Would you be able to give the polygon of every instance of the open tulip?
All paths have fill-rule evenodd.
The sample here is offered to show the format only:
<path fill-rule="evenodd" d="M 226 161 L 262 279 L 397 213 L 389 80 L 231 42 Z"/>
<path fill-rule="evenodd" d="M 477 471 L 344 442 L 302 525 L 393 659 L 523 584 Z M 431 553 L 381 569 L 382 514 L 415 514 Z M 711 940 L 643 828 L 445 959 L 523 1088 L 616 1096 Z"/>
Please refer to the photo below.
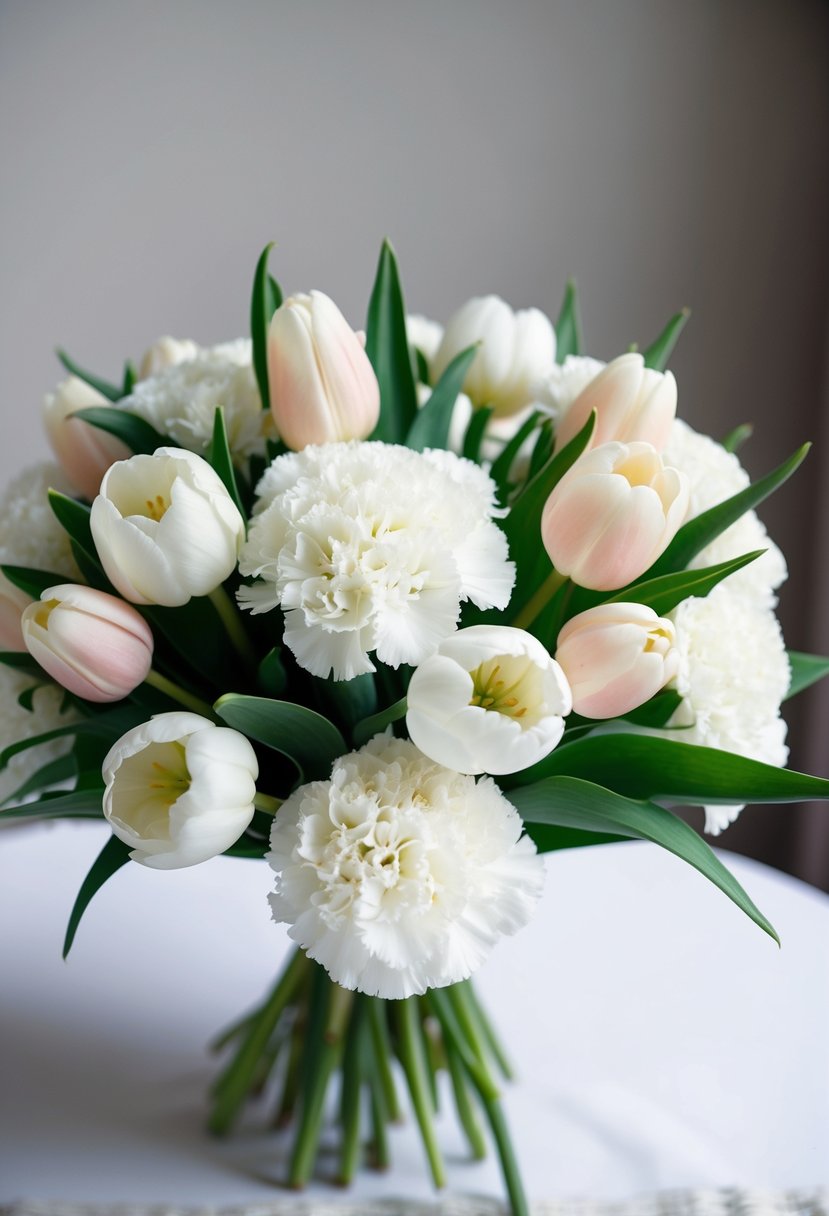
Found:
<path fill-rule="evenodd" d="M 121 440 L 81 419 L 71 417 L 79 410 L 95 407 L 108 407 L 111 403 L 95 389 L 76 376 L 71 376 L 59 384 L 55 392 L 46 396 L 43 409 L 44 423 L 50 443 L 67 477 L 78 492 L 90 500 L 97 494 L 104 474 L 113 463 L 129 456 L 129 450 Z"/>
<path fill-rule="evenodd" d="M 21 613 L 32 602 L 31 597 L 17 587 L 0 570 L 0 651 L 25 652 L 26 648 L 21 627 Z"/>
<path fill-rule="evenodd" d="M 129 731 L 115 743 L 104 760 L 102 771 L 105 784 L 102 809 L 116 836 L 131 848 L 131 859 L 156 869 L 184 868 L 204 861 L 227 850 L 247 828 L 253 816 L 258 766 L 254 750 L 244 735 L 190 712 L 163 713 Z"/>
<path fill-rule="evenodd" d="M 21 615 L 21 628 L 26 647 L 44 670 L 66 689 L 78 696 L 92 702 L 109 702 L 123 699 L 146 679 L 152 662 L 153 640 L 150 628 L 134 608 L 114 596 L 85 586 L 63 584 L 44 590 L 39 601 L 31 602 Z"/>
<path fill-rule="evenodd" d="M 536 308 L 516 312 L 496 295 L 468 300 L 451 318 L 429 370 L 434 384 L 456 356 L 475 343 L 481 343 L 466 376 L 463 389 L 476 407 L 493 406 L 496 415 L 513 415 L 533 401 L 540 382 L 549 376 L 554 366 L 556 343 L 554 330 L 548 318 Z"/>
<path fill-rule="evenodd" d="M 558 638 L 556 659 L 563 669 L 572 690 L 574 711 L 585 717 L 596 719 L 614 718 L 645 703 L 677 675 L 680 662 L 672 621 L 660 617 L 649 607 L 636 603 L 613 602 L 600 605 L 575 616 L 562 629 Z"/>
<path fill-rule="evenodd" d="M 530 633 L 513 627 L 479 625 L 450 634 L 432 655 L 415 669 L 408 688 L 406 724 L 413 743 L 432 760 L 465 774 L 520 772 L 550 752 L 563 736 L 564 718 L 572 708 L 571 690 L 559 665 Z"/>
<path fill-rule="evenodd" d="M 308 445 L 367 438 L 379 419 L 380 398 L 378 381 L 359 336 L 351 328 L 333 301 L 321 291 L 289 297 L 274 313 L 269 328 L 267 346 L 268 380 L 272 413 L 280 436 L 291 449 L 300 450 Z"/>
<path fill-rule="evenodd" d="M 583 587 L 599 590 L 613 590 L 624 586 L 646 571 L 665 549 L 686 517 L 689 499 L 688 478 L 678 470 L 664 466 L 660 456 L 650 444 L 638 442 L 627 445 L 613 441 L 595 448 L 576 461 L 549 495 L 542 514 L 541 527 L 542 541 L 556 570 Z"/>
<path fill-rule="evenodd" d="M 135 603 L 179 606 L 215 590 L 233 571 L 244 535 L 244 520 L 221 480 L 204 459 L 182 448 L 161 448 L 151 455 L 137 455 L 112 466 L 105 476 L 91 510 L 90 524 L 98 555 L 109 580 L 125 598 Z"/>
<path fill-rule="evenodd" d="M 649 443 L 660 452 L 667 446 L 676 412 L 677 392 L 676 382 L 671 372 L 662 373 L 645 367 L 642 354 L 633 352 L 622 355 L 611 362 L 589 383 L 572 404 L 557 429 L 556 448 L 561 449 L 581 430 L 595 409 L 597 421 L 590 441 L 593 447 L 615 440 L 626 443 L 641 441 Z"/>

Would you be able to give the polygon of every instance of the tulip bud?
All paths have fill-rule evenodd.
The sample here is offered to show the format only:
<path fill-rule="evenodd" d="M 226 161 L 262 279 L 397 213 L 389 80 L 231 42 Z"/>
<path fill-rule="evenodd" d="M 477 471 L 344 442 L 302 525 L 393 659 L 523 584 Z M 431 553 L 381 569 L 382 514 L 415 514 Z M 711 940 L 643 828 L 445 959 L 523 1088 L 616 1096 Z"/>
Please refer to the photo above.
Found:
<path fill-rule="evenodd" d="M 163 336 L 150 346 L 145 353 L 140 363 L 138 380 L 143 380 L 155 375 L 167 368 L 196 359 L 200 353 L 200 348 L 195 342 L 189 339 L 176 339 L 169 336 Z"/>
<path fill-rule="evenodd" d="M 245 530 L 244 520 L 220 478 L 206 461 L 185 449 L 161 448 L 151 455 L 137 455 L 113 465 L 105 476 L 91 510 L 90 525 L 100 561 L 108 578 L 123 596 L 134 603 L 179 606 L 216 589 L 234 570 Z"/>
<path fill-rule="evenodd" d="M 406 723 L 413 743 L 432 760 L 465 774 L 500 774 L 518 772 L 546 756 L 560 741 L 564 728 L 564 718 L 572 708 L 571 693 L 563 672 L 539 641 L 523 630 L 511 627 L 482 625 L 465 628 L 446 637 L 435 653 L 416 668 L 408 686 Z"/>
<path fill-rule="evenodd" d="M 667 547 L 686 516 L 689 499 L 689 482 L 685 474 L 664 465 L 657 451 L 649 444 L 611 442 L 587 452 L 571 467 L 549 495 L 542 514 L 541 529 L 543 543 L 555 569 L 583 587 L 599 590 L 613 590 L 623 587 L 644 573 Z"/>
<path fill-rule="evenodd" d="M 374 429 L 379 418 L 380 398 L 378 382 L 362 343 L 331 299 L 320 291 L 289 297 L 274 313 L 269 328 L 267 347 L 268 377 L 272 413 L 280 436 L 291 449 L 300 450 L 308 445 L 367 438 Z"/>
<path fill-rule="evenodd" d="M 649 443 L 661 453 L 670 438 L 677 402 L 677 388 L 672 372 L 661 373 L 644 367 L 643 355 L 629 352 L 613 360 L 582 391 L 570 407 L 556 431 L 556 449 L 560 450 L 585 426 L 592 412 L 596 410 L 596 421 L 591 440 L 592 447 L 614 440 L 625 443 L 640 441 Z"/>
<path fill-rule="evenodd" d="M 30 603 L 22 613 L 21 625 L 25 646 L 44 670 L 71 693 L 92 702 L 120 701 L 143 682 L 150 669 L 153 652 L 153 638 L 149 627 L 135 609 L 114 596 L 81 585 L 63 584 L 44 590 L 40 601 Z"/>
<path fill-rule="evenodd" d="M 58 385 L 55 393 L 47 395 L 44 400 L 44 423 L 51 446 L 67 477 L 78 492 L 90 500 L 96 495 L 105 472 L 116 461 L 124 459 L 130 454 L 126 445 L 114 436 L 82 420 L 71 416 L 79 410 L 94 407 L 108 407 L 111 403 L 96 390 L 76 376 L 71 376 Z"/>
<path fill-rule="evenodd" d="M 481 345 L 467 373 L 463 389 L 476 407 L 493 406 L 496 415 L 511 415 L 533 402 L 540 382 L 550 375 L 554 365 L 556 343 L 554 330 L 548 318 L 536 308 L 515 312 L 498 296 L 470 299 L 451 318 L 429 370 L 434 384 L 454 358 L 476 342 Z"/>
<path fill-rule="evenodd" d="M 199 715 L 180 711 L 160 714 L 126 733 L 107 753 L 102 770 L 105 786 L 102 809 L 116 836 L 132 848 L 131 859 L 154 869 L 184 868 L 204 861 L 228 849 L 247 828 L 253 816 L 258 763 L 247 737 L 229 728 L 217 726 Z"/>
<path fill-rule="evenodd" d="M 30 596 L 17 587 L 0 570 L 0 651 L 17 652 L 25 652 L 26 648 L 21 627 L 21 613 L 32 601 Z"/>
<path fill-rule="evenodd" d="M 614 602 L 600 605 L 572 618 L 559 633 L 556 656 L 572 688 L 574 712 L 588 718 L 603 719 L 617 717 L 645 703 L 677 675 L 679 662 L 674 626 L 670 620 L 658 617 L 652 609 L 637 603 Z"/>

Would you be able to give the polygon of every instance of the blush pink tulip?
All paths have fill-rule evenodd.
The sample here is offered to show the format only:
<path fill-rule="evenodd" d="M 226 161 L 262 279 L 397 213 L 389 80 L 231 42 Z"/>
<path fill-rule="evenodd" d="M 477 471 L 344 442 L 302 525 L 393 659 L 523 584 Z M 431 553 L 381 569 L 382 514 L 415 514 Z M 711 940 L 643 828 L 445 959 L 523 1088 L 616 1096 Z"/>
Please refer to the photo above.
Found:
<path fill-rule="evenodd" d="M 583 587 L 598 590 L 613 590 L 623 587 L 644 573 L 666 548 L 685 518 L 689 501 L 689 485 L 686 475 L 665 465 L 652 445 L 640 442 L 628 444 L 609 442 L 588 452 L 573 465 L 550 494 L 542 513 L 541 528 L 542 540 L 555 569 Z"/>
<path fill-rule="evenodd" d="M 661 453 L 668 442 L 677 407 L 677 385 L 671 372 L 661 373 L 644 367 L 643 355 L 629 352 L 613 360 L 585 387 L 568 410 L 557 430 L 556 449 L 560 450 L 585 426 L 592 412 L 596 410 L 596 422 L 591 441 L 592 448 L 613 440 L 626 443 L 641 441 L 649 443 Z"/>
<path fill-rule="evenodd" d="M 66 475 L 76 490 L 90 501 L 98 492 L 104 474 L 114 462 L 126 459 L 131 453 L 125 444 L 112 435 L 82 420 L 72 417 L 78 410 L 95 407 L 108 407 L 111 403 L 96 390 L 77 377 L 71 376 L 59 384 L 55 392 L 47 395 L 44 401 L 44 423 L 51 446 Z"/>
<path fill-rule="evenodd" d="M 272 412 L 279 435 L 290 448 L 298 451 L 308 445 L 368 438 L 379 419 L 380 397 L 378 381 L 364 348 L 365 337 L 352 330 L 333 301 L 321 291 L 289 297 L 275 312 L 270 323 L 267 346 L 268 378 Z"/>
<path fill-rule="evenodd" d="M 21 612 L 32 602 L 31 597 L 17 587 L 0 570 L 0 651 L 17 652 L 25 652 L 26 648 L 21 627 Z"/>
<path fill-rule="evenodd" d="M 22 613 L 21 626 L 26 647 L 44 670 L 70 692 L 88 701 L 107 702 L 121 700 L 145 680 L 152 662 L 153 640 L 150 628 L 134 608 L 114 596 L 81 585 L 63 584 L 44 590 L 40 601 L 31 603 Z"/>
<path fill-rule="evenodd" d="M 678 673 L 679 655 L 675 645 L 675 631 L 671 621 L 660 617 L 650 608 L 640 604 L 619 602 L 599 605 L 572 618 L 560 632 L 555 657 L 571 687 L 575 712 L 587 718 L 608 719 L 624 714 L 643 704 L 669 683 Z"/>

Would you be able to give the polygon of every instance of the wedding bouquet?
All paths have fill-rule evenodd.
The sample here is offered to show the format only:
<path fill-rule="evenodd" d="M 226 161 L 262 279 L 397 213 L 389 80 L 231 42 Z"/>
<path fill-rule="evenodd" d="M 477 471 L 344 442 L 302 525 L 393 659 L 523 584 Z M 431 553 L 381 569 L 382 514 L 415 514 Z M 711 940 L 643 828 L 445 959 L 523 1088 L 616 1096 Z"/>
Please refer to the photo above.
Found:
<path fill-rule="evenodd" d="M 112 385 L 60 355 L 70 375 L 45 402 L 45 423 L 60 465 L 27 470 L 6 490 L 0 526 L 0 663 L 4 683 L 3 818 L 105 817 L 113 832 L 82 884 L 67 927 L 65 953 L 96 890 L 127 861 L 169 871 L 223 855 L 263 860 L 275 871 L 270 910 L 298 947 L 262 1004 L 226 1031 L 216 1045 L 230 1054 L 212 1092 L 211 1130 L 226 1133 L 251 1095 L 294 1131 L 287 1182 L 301 1187 L 311 1175 L 333 1098 L 339 1103 L 339 1180 L 350 1181 L 363 1156 L 381 1168 L 388 1163 L 387 1124 L 399 1117 L 401 1077 L 408 1091 L 436 1185 L 445 1177 L 433 1121 L 442 1071 L 474 1157 L 484 1156 L 489 1124 L 514 1214 L 528 1210 L 498 1094 L 508 1059 L 469 980 L 495 945 L 530 920 L 543 885 L 545 851 L 648 839 L 695 867 L 773 938 L 774 929 L 710 848 L 671 806 L 704 806 L 707 832 L 720 832 L 748 802 L 829 798 L 829 782 L 788 770 L 781 702 L 829 671 L 826 659 L 785 651 L 774 609 L 786 563 L 753 511 L 799 466 L 805 447 L 753 485 L 735 455 L 747 426 L 716 442 L 676 418 L 677 384 L 665 366 L 687 315 L 680 312 L 647 350 L 632 349 L 605 365 L 582 354 L 575 287 L 569 284 L 555 328 L 537 309 L 516 313 L 495 296 L 468 301 L 445 327 L 406 314 L 394 255 L 384 244 L 363 335 L 321 291 L 283 298 L 263 252 L 254 275 L 250 338 L 210 348 L 164 338 Z"/>

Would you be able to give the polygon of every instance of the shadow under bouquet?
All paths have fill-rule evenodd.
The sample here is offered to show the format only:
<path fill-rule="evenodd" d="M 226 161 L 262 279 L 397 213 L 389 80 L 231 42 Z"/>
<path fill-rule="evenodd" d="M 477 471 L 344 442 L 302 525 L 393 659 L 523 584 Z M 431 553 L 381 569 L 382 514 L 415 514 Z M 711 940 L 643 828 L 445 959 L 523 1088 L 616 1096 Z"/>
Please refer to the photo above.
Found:
<path fill-rule="evenodd" d="M 646 839 L 693 866 L 773 938 L 775 930 L 700 835 L 671 807 L 704 806 L 707 831 L 720 832 L 747 803 L 829 798 L 829 781 L 787 770 L 782 701 L 829 672 L 829 660 L 785 650 L 774 610 L 786 563 L 754 511 L 799 466 L 805 447 L 753 485 L 735 456 L 746 426 L 717 442 L 676 419 L 677 385 L 666 364 L 687 316 L 680 312 L 651 346 L 603 364 L 582 354 L 576 290 L 570 283 L 555 328 L 540 311 L 514 312 L 496 296 L 468 301 L 445 328 L 405 313 L 395 255 L 383 245 L 364 334 L 353 332 L 332 300 L 317 291 L 284 299 L 263 252 L 254 274 L 250 338 L 211 348 L 164 338 L 112 385 L 60 355 L 70 375 L 45 402 L 46 426 L 60 465 L 30 470 L 7 489 L 0 531 L 0 667 L 6 711 L 2 819 L 106 817 L 113 832 L 83 882 L 66 930 L 65 953 L 96 890 L 128 861 L 170 871 L 226 854 L 268 863 L 275 872 L 270 911 L 297 945 L 270 993 L 215 1042 L 227 1058 L 212 1090 L 209 1128 L 226 1134 L 251 1097 L 293 1135 L 286 1181 L 299 1188 L 312 1176 L 326 1120 L 338 1122 L 338 1181 L 349 1182 L 360 1164 L 388 1165 L 388 1131 L 407 1091 L 436 1186 L 445 1181 L 434 1117 L 440 1087 L 450 1091 L 473 1158 L 494 1142 L 515 1216 L 528 1210 L 500 1098 L 509 1058 L 470 981 L 495 945 L 530 920 L 544 881 L 543 852 Z"/>

